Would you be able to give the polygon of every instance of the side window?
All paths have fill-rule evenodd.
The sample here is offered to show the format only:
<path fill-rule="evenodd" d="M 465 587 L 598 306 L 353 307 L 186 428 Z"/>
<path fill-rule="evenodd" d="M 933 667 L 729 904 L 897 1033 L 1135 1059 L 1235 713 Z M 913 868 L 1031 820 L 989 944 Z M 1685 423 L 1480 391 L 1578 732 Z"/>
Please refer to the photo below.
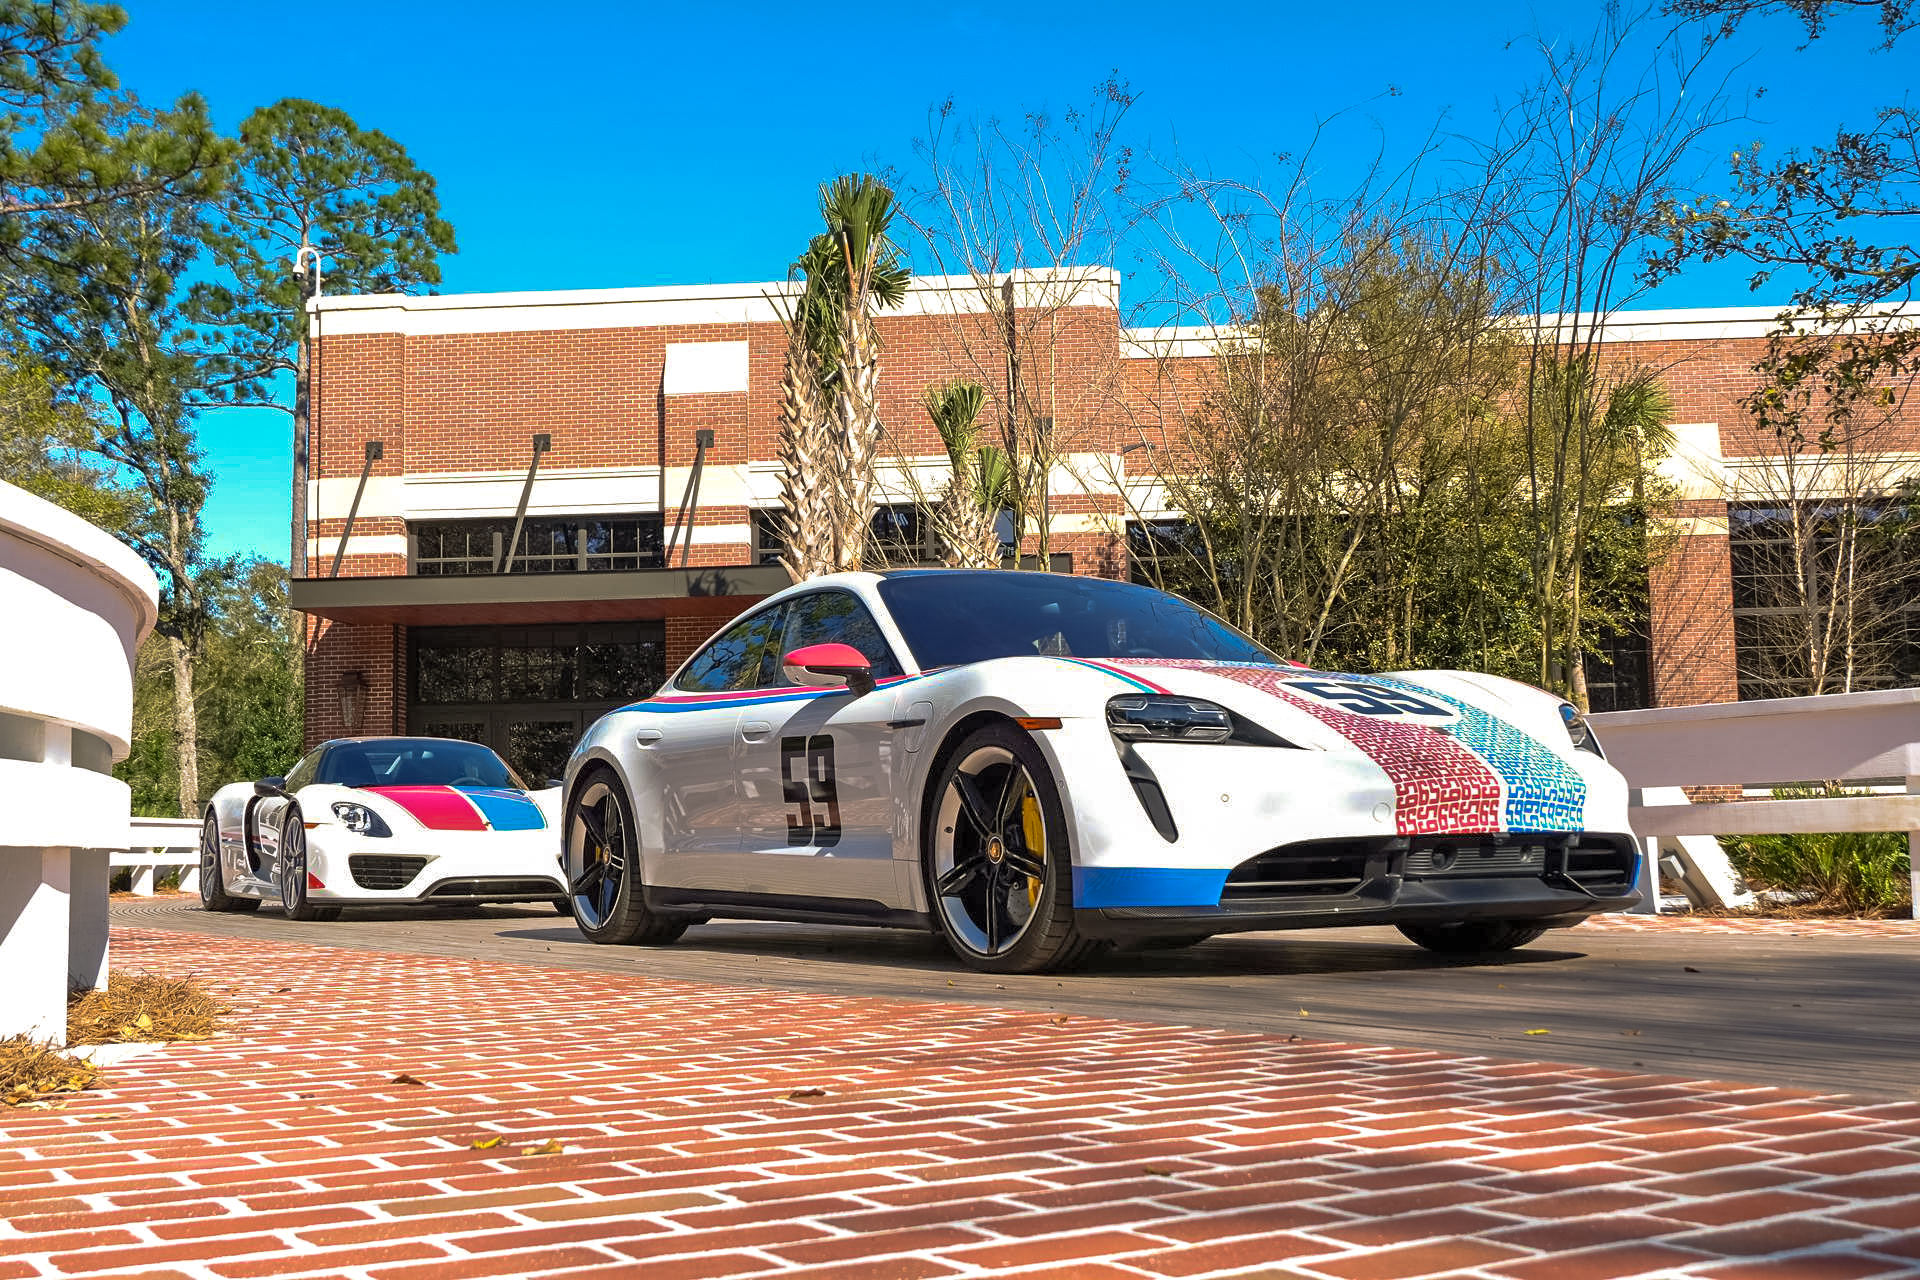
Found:
<path fill-rule="evenodd" d="M 297 763 L 286 775 L 286 789 L 291 793 L 313 783 L 320 760 L 324 752 L 324 747 L 309 753 Z"/>
<path fill-rule="evenodd" d="M 857 649 L 871 661 L 874 676 L 881 679 L 900 674 L 900 667 L 867 608 L 855 596 L 843 591 L 825 591 L 791 600 L 781 654 L 807 646 L 825 643 L 842 643 Z"/>
<path fill-rule="evenodd" d="M 776 607 L 756 614 L 736 624 L 714 640 L 696 656 L 676 683 L 676 687 L 684 691 L 707 692 L 752 689 L 759 683 L 762 654 L 771 631 L 777 636 L 777 625 L 784 608 Z"/>

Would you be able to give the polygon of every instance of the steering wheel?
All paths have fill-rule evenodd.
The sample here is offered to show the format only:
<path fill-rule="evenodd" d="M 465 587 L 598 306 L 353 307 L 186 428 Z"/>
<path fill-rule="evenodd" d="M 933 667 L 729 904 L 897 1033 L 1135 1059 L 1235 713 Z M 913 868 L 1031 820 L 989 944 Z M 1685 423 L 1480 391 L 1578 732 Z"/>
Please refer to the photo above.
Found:
<path fill-rule="evenodd" d="M 470 785 L 475 786 L 485 786 L 484 778 L 469 774 L 464 774 L 452 781 L 449 785 L 458 786 Z"/>
<path fill-rule="evenodd" d="M 1150 658 L 1157 659 L 1166 657 L 1162 652 L 1149 648 L 1136 648 L 1127 650 L 1123 656 L 1137 658 Z"/>

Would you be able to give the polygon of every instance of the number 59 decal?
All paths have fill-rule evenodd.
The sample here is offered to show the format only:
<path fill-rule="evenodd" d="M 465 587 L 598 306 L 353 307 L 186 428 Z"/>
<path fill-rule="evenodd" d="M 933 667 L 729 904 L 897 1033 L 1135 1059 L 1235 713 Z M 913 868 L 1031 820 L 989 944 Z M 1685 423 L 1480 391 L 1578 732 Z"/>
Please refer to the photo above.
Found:
<path fill-rule="evenodd" d="M 838 843 L 842 830 L 838 804 L 832 735 L 818 734 L 810 737 L 794 736 L 781 738 L 781 768 L 784 800 L 794 808 L 787 815 L 787 845 L 829 847 Z"/>
<path fill-rule="evenodd" d="M 1365 715 L 1383 716 L 1414 715 L 1453 718 L 1453 710 L 1400 690 L 1356 681 L 1294 680 L 1287 683 L 1285 687 L 1306 692 L 1348 711 Z"/>

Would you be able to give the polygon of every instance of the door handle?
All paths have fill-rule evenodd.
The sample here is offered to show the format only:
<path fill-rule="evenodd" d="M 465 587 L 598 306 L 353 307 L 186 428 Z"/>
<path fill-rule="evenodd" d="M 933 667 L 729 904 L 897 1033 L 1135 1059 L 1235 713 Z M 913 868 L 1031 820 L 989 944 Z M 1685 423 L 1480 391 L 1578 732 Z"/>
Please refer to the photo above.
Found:
<path fill-rule="evenodd" d="M 648 747 L 656 744 L 662 740 L 663 735 L 661 731 L 656 729 L 643 729 L 635 732 L 634 739 L 637 746 Z"/>
<path fill-rule="evenodd" d="M 769 722 L 759 721 L 741 723 L 740 734 L 743 740 L 750 743 L 754 743 L 765 740 L 772 733 L 772 726 Z"/>

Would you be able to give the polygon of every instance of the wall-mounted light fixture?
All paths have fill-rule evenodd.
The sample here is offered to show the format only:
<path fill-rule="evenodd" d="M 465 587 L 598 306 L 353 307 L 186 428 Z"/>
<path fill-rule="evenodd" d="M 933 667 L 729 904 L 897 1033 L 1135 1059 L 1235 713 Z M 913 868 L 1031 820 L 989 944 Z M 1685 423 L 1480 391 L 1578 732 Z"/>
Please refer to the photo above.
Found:
<path fill-rule="evenodd" d="M 356 736 L 360 731 L 365 709 L 367 684 L 364 676 L 359 670 L 341 673 L 338 683 L 339 707 L 341 720 L 347 736 Z"/>

